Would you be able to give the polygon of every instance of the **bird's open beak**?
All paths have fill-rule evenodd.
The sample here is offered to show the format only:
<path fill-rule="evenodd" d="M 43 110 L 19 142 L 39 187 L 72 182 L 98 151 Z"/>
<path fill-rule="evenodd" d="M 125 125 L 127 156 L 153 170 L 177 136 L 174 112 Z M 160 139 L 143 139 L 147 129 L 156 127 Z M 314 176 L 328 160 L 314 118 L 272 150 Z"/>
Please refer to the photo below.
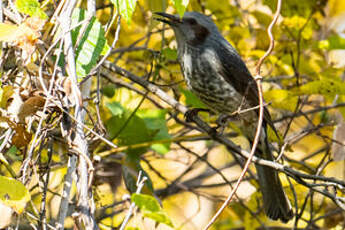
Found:
<path fill-rule="evenodd" d="M 180 18 L 174 15 L 169 14 L 162 12 L 156 12 L 153 14 L 157 15 L 162 16 L 158 18 L 156 17 L 154 18 L 155 20 L 160 21 L 169 25 L 173 26 L 178 24 L 182 22 L 181 21 Z M 162 17 L 164 18 L 161 18 Z"/>

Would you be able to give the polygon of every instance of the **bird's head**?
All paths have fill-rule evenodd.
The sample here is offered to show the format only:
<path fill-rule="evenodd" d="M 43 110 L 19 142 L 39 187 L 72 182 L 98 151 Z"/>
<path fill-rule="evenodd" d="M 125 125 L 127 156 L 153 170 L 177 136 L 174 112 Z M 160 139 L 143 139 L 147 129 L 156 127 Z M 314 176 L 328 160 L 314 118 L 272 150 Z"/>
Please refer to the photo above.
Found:
<path fill-rule="evenodd" d="M 216 26 L 209 17 L 197 12 L 185 12 L 183 19 L 176 15 L 173 15 L 161 12 L 159 12 L 154 14 L 161 16 L 161 17 L 155 19 L 171 26 L 175 33 L 176 38 L 179 46 L 187 44 L 194 46 L 202 44 L 211 34 L 219 34 L 218 30 Z"/>

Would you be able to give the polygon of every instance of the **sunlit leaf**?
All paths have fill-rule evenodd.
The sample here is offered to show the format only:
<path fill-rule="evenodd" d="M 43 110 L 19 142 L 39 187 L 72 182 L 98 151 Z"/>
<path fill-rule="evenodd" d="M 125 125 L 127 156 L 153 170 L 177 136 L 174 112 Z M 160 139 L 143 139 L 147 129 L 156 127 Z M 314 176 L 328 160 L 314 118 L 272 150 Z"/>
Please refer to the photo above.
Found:
<path fill-rule="evenodd" d="M 141 209 L 146 211 L 157 212 L 161 210 L 161 208 L 159 202 L 154 197 L 149 195 L 133 193 L 131 196 L 132 201 Z"/>
<path fill-rule="evenodd" d="M 218 0 L 216 1 L 212 0 L 208 0 L 202 3 L 206 5 L 204 6 L 211 11 L 210 12 L 218 18 L 222 18 L 222 20 L 217 20 L 216 23 L 220 30 L 223 31 L 223 29 L 228 27 L 230 25 L 234 25 L 234 22 L 239 18 L 237 17 L 241 17 L 241 10 L 237 7 L 235 5 L 229 4 L 229 0 Z M 223 15 L 227 15 L 227 17 L 223 17 Z M 193 1 L 191 1 L 191 4 L 193 4 Z"/>
<path fill-rule="evenodd" d="M 272 90 L 271 90 L 264 93 L 264 97 L 266 102 L 271 103 L 272 107 L 276 108 L 283 109 L 291 111 L 294 111 L 298 100 L 297 96 L 293 95 L 290 91 L 287 90 L 276 89 Z"/>
<path fill-rule="evenodd" d="M 177 51 L 176 49 L 166 48 L 162 50 L 161 55 L 168 60 L 173 61 L 177 60 Z"/>
<path fill-rule="evenodd" d="M 261 11 L 257 10 L 253 12 L 252 11 L 253 16 L 257 19 L 260 24 L 267 26 L 271 23 L 272 19 L 272 16 L 265 13 Z"/>
<path fill-rule="evenodd" d="M 200 100 L 197 96 L 190 91 L 182 88 L 180 88 L 180 90 L 185 97 L 186 102 L 187 106 L 190 106 L 194 108 L 207 108 Z"/>
<path fill-rule="evenodd" d="M 122 115 L 125 111 L 125 110 L 120 103 L 116 102 L 110 102 L 112 103 L 107 103 L 106 107 L 109 109 L 114 116 L 118 116 Z"/>
<path fill-rule="evenodd" d="M 327 1 L 328 0 L 322 0 L 318 1 L 312 0 L 306 0 L 302 1 L 298 0 L 290 0 L 288 1 L 282 1 L 282 4 L 281 15 L 285 17 L 290 17 L 294 15 L 301 15 L 306 17 L 311 14 L 313 10 L 317 9 L 321 10 L 322 6 L 326 5 Z M 277 0 L 264 0 L 263 2 L 264 4 L 269 6 L 272 11 L 275 12 L 277 4 Z"/>
<path fill-rule="evenodd" d="M 148 1 L 149 9 L 153 12 L 164 12 L 168 5 L 166 0 L 148 0 L 147 3 Z"/>
<path fill-rule="evenodd" d="M 329 0 L 328 3 L 329 8 L 329 12 L 330 16 L 336 16 L 345 12 L 345 1 L 341 0 Z"/>
<path fill-rule="evenodd" d="M 48 17 L 40 7 L 40 3 L 36 0 L 16 0 L 15 2 L 16 8 L 17 8 L 19 12 L 33 16 L 39 17 L 43 19 L 47 19 Z"/>
<path fill-rule="evenodd" d="M 27 203 L 31 198 L 30 193 L 22 183 L 12 178 L 7 177 L 3 176 L 0 176 L 0 202 L 9 207 L 14 208 L 12 209 L 18 213 L 24 212 L 23 211 Z"/>
<path fill-rule="evenodd" d="M 330 50 L 337 49 L 345 49 L 345 38 L 343 38 L 338 35 L 331 35 L 328 39 L 320 41 L 319 44 L 319 48 L 322 49 Z"/>
<path fill-rule="evenodd" d="M 96 64 L 101 54 L 104 53 L 104 49 L 108 49 L 109 47 L 106 39 L 104 30 L 102 26 L 96 18 L 92 17 L 88 24 L 84 34 L 81 38 L 79 38 L 80 34 L 81 25 L 76 28 L 72 31 L 72 37 L 74 45 L 77 41 L 77 39 L 81 39 L 78 42 L 78 46 L 76 50 L 76 68 L 79 81 L 80 80 L 87 75 Z M 86 11 L 82 9 L 76 8 L 73 12 L 71 26 L 72 28 L 82 21 L 85 20 L 87 13 Z"/>
<path fill-rule="evenodd" d="M 8 106 L 8 102 L 13 93 L 14 93 L 13 86 L 8 85 L 3 87 L 0 90 L 0 107 L 4 109 L 5 108 Z"/>
<path fill-rule="evenodd" d="M 133 13 L 134 12 L 137 0 L 111 0 L 111 2 L 116 6 L 114 7 L 119 7 L 120 12 L 121 16 L 125 18 L 128 24 L 130 24 Z"/>
<path fill-rule="evenodd" d="M 117 141 L 120 146 L 124 145 L 129 146 L 142 143 L 152 141 L 154 134 L 148 129 L 144 120 L 136 115 L 133 115 L 131 111 L 126 110 L 120 114 L 118 110 L 114 110 L 117 114 L 112 117 L 106 122 L 106 126 L 109 133 L 110 139 L 116 138 Z M 145 152 L 148 147 L 133 148 L 129 147 L 127 151 L 128 154 L 140 154 Z"/>
<path fill-rule="evenodd" d="M 138 116 L 139 116 L 144 119 L 145 122 L 148 129 L 149 129 L 155 134 L 153 138 L 153 140 L 166 140 L 171 138 L 170 133 L 169 135 L 167 124 L 166 126 L 166 121 L 165 117 L 167 112 L 166 110 L 162 110 L 146 109 L 147 110 L 142 110 L 138 111 Z M 170 149 L 170 143 L 157 143 L 151 145 L 151 148 L 161 154 L 163 154 L 167 153 Z"/>
<path fill-rule="evenodd" d="M 290 31 L 294 33 L 295 37 L 297 37 L 300 32 L 301 30 L 302 32 L 301 34 L 304 39 L 310 39 L 312 36 L 313 30 L 311 26 L 311 23 L 308 23 L 308 19 L 300 16 L 295 15 L 293 16 L 284 18 L 283 24 L 287 27 L 288 27 Z"/>
<path fill-rule="evenodd" d="M 297 88 L 293 89 L 293 93 L 295 93 L 295 95 L 302 95 L 306 94 L 308 95 L 315 94 L 328 95 L 328 96 L 332 95 L 341 94 L 345 94 L 345 84 L 344 82 L 328 79 L 323 79 L 321 80 L 313 81 L 305 84 Z"/>
<path fill-rule="evenodd" d="M 189 2 L 189 0 L 173 0 L 174 5 L 177 11 L 181 18 L 182 17 L 183 17 L 184 14 L 187 6 L 188 6 Z"/>
<path fill-rule="evenodd" d="M 174 227 L 172 222 L 168 215 L 164 212 L 160 211 L 161 212 L 143 212 L 143 216 L 144 216 L 151 219 L 156 221 L 158 223 L 162 223 L 168 225 L 166 226 Z"/>

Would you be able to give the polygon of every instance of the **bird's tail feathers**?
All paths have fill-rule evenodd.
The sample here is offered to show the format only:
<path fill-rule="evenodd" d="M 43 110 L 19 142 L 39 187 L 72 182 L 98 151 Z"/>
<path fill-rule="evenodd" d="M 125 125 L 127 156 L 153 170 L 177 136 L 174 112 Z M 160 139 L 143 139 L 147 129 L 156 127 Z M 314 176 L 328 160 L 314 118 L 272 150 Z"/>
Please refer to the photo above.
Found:
<path fill-rule="evenodd" d="M 255 164 L 259 180 L 260 188 L 262 192 L 265 212 L 268 217 L 274 220 L 278 220 L 279 219 L 283 222 L 287 222 L 293 218 L 293 212 L 291 204 L 284 191 L 277 171 L 275 169 L 265 166 Z M 273 156 L 270 149 L 266 137 L 265 143 L 261 145 L 258 156 L 262 158 L 268 160 L 273 160 Z"/>

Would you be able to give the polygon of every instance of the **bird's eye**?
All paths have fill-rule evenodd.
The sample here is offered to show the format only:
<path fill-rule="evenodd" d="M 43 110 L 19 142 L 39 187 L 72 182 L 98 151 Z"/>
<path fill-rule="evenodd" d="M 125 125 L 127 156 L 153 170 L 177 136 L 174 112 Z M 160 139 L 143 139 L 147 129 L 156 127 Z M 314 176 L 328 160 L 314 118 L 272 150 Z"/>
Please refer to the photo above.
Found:
<path fill-rule="evenodd" d="M 194 18 L 190 18 L 189 20 L 188 18 L 188 23 L 191 25 L 196 25 L 197 23 L 197 22 Z"/>

